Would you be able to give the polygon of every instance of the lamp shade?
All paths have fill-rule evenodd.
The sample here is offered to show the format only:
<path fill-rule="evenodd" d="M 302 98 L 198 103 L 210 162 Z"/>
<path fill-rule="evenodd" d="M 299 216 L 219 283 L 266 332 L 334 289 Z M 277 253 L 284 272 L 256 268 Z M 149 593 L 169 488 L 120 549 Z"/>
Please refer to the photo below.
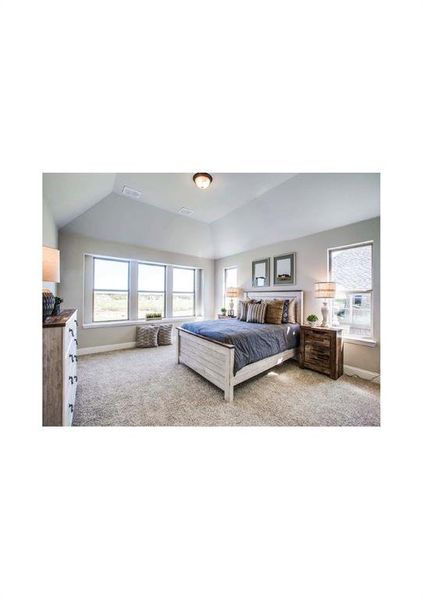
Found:
<path fill-rule="evenodd" d="M 315 285 L 315 298 L 324 298 L 328 299 L 331 298 L 335 298 L 336 292 L 336 282 L 316 282 Z"/>
<path fill-rule="evenodd" d="M 53 248 L 47 247 L 43 247 L 43 281 L 49 282 L 60 283 L 60 254 L 59 250 Z"/>
<path fill-rule="evenodd" d="M 232 287 L 228 287 L 225 292 L 226 297 L 232 298 L 236 298 L 240 296 L 240 289 L 238 288 Z"/>

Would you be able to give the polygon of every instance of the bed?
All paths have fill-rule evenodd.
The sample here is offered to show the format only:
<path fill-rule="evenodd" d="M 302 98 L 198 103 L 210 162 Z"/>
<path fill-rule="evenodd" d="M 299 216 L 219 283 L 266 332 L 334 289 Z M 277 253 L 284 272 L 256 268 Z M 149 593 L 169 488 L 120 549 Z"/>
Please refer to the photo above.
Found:
<path fill-rule="evenodd" d="M 246 298 L 264 300 L 296 298 L 296 324 L 285 324 L 277 325 L 248 323 L 230 319 L 186 323 L 177 328 L 177 360 L 195 371 L 224 391 L 224 400 L 233 401 L 234 389 L 236 385 L 288 360 L 297 358 L 299 341 L 299 327 L 303 320 L 303 291 L 277 292 L 253 292 L 245 293 Z"/>

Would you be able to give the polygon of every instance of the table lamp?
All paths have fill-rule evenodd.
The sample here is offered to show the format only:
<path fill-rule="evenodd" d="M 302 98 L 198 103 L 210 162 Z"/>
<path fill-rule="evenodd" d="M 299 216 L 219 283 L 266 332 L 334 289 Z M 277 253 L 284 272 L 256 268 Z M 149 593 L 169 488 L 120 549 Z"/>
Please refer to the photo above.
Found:
<path fill-rule="evenodd" d="M 43 246 L 43 273 L 42 278 L 43 282 L 47 282 L 60 283 L 60 252 L 56 249 Z M 48 289 L 44 288 L 42 291 L 43 317 L 43 321 L 52 314 L 55 302 L 55 295 Z"/>
<path fill-rule="evenodd" d="M 226 297 L 230 298 L 230 307 L 228 313 L 229 316 L 234 316 L 234 303 L 233 299 L 239 297 L 240 295 L 240 291 L 242 291 L 238 288 L 232 287 L 228 287 L 225 293 Z"/>
<path fill-rule="evenodd" d="M 331 299 L 335 298 L 336 294 L 336 282 L 316 282 L 315 285 L 315 298 Z M 322 320 L 321 327 L 330 327 L 331 323 L 330 324 L 329 314 L 328 303 L 324 300 L 321 310 L 323 319 Z"/>

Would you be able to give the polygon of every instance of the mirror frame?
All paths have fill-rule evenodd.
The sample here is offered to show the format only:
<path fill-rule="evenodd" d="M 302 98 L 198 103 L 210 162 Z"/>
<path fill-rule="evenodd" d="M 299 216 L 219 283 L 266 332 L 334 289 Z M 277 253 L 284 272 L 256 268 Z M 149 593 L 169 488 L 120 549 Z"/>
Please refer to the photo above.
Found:
<path fill-rule="evenodd" d="M 269 287 L 270 283 L 270 258 L 271 257 L 263 259 L 255 260 L 252 263 L 252 287 L 256 288 L 260 288 Z M 257 286 L 255 282 L 255 266 L 258 264 L 262 264 L 264 263 L 265 265 L 265 278 L 264 285 L 262 286 Z"/>
<path fill-rule="evenodd" d="M 273 258 L 273 283 L 275 286 L 286 285 L 295 285 L 296 273 L 296 252 L 291 252 L 293 253 L 289 253 L 277 256 Z M 291 277 L 286 280 L 281 282 L 276 280 L 277 274 L 277 261 L 283 259 L 289 259 L 291 262 Z"/>

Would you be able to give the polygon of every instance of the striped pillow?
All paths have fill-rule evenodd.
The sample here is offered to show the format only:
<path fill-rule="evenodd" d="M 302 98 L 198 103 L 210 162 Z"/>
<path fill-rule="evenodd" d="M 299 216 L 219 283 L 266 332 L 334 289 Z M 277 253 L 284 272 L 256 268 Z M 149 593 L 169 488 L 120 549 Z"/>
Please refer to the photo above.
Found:
<path fill-rule="evenodd" d="M 173 324 L 169 323 L 171 324 L 167 324 L 161 325 L 159 326 L 158 339 L 158 344 L 159 346 L 166 345 L 171 345 L 172 343 Z"/>
<path fill-rule="evenodd" d="M 238 302 L 238 309 L 237 318 L 242 321 L 246 321 L 247 317 L 247 314 L 248 306 L 253 301 L 249 300 L 242 300 Z"/>
<path fill-rule="evenodd" d="M 248 305 L 247 316 L 246 322 L 261 323 L 265 323 L 265 316 L 267 307 L 266 303 L 251 303 Z"/>
<path fill-rule="evenodd" d="M 158 347 L 158 338 L 159 326 L 146 325 L 142 326 L 136 328 L 136 347 L 145 348 Z"/>
<path fill-rule="evenodd" d="M 238 307 L 237 318 L 242 321 L 246 321 L 247 319 L 247 312 L 249 304 L 252 304 L 261 303 L 261 300 L 247 299 L 248 300 L 239 301 L 238 303 Z"/>

